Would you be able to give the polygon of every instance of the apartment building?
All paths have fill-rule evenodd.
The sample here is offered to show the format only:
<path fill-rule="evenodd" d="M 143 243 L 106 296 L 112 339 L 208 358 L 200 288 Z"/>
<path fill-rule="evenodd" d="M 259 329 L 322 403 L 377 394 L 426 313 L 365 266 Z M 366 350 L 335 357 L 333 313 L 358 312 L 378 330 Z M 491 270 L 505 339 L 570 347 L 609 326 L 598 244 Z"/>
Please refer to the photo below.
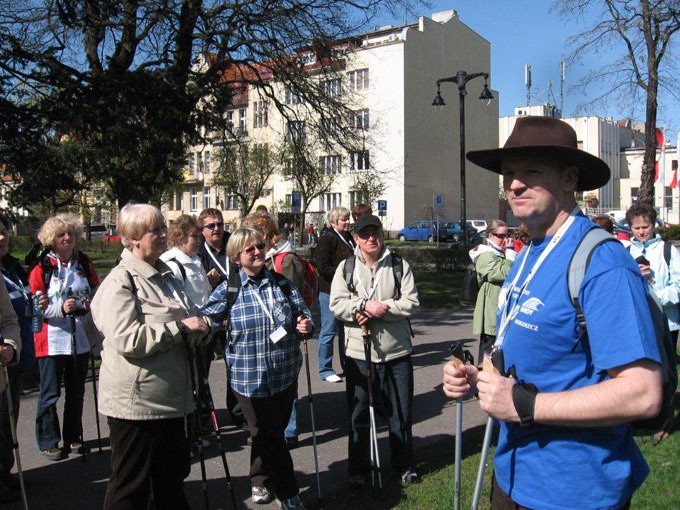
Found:
<path fill-rule="evenodd" d="M 367 146 L 361 151 L 318 152 L 319 166 L 335 178 L 329 191 L 309 201 L 307 220 L 320 223 L 325 212 L 338 205 L 349 207 L 366 199 L 354 186 L 358 173 L 367 172 L 383 182 L 384 190 L 371 204 L 377 212 L 377 199 L 387 203 L 382 222 L 387 230 L 396 231 L 412 220 L 426 218 L 433 214 L 435 194 L 440 197 L 442 219 L 458 219 L 460 212 L 459 120 L 458 89 L 454 84 L 442 84 L 442 92 L 449 106 L 438 112 L 431 105 L 435 92 L 437 79 L 455 75 L 460 69 L 472 73 L 490 71 L 490 43 L 462 22 L 453 10 L 420 17 L 417 23 L 400 27 L 385 27 L 337 44 L 345 56 L 345 67 L 337 78 L 324 83 L 328 93 L 350 93 L 354 104 L 354 127 L 367 131 Z M 239 224 L 239 200 L 227 190 L 213 183 L 221 142 L 216 139 L 212 143 L 190 149 L 184 181 L 172 200 L 162 208 L 170 222 L 181 213 L 196 213 L 207 206 L 219 208 L 233 228 Z M 225 114 L 225 122 L 234 127 L 233 133 L 252 147 L 262 144 L 275 145 L 287 136 L 304 135 L 304 125 L 288 122 L 255 88 L 247 88 L 235 96 Z M 481 79 L 469 82 L 466 103 L 466 150 L 498 146 L 498 100 L 485 105 L 477 99 L 484 83 Z M 468 162 L 466 194 L 467 218 L 493 218 L 498 216 L 499 182 L 494 174 L 476 169 Z M 295 185 L 283 167 L 269 178 L 255 205 L 263 204 L 274 212 L 290 212 Z M 299 99 L 293 91 L 273 83 L 274 88 L 286 104 L 294 106 Z M 315 54 L 305 55 L 313 66 Z"/>

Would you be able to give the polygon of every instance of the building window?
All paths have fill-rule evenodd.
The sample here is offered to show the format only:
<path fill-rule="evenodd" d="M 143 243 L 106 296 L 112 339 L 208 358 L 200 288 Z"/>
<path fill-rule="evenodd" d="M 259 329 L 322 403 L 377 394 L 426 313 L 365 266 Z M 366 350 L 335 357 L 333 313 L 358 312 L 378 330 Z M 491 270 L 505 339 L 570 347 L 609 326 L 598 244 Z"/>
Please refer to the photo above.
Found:
<path fill-rule="evenodd" d="M 210 151 L 205 151 L 203 152 L 204 164 L 204 173 L 209 175 L 210 171 L 211 157 Z"/>
<path fill-rule="evenodd" d="M 369 151 L 358 151 L 354 152 L 349 152 L 349 169 L 352 171 L 368 170 L 370 161 L 369 158 Z"/>
<path fill-rule="evenodd" d="M 299 90 L 294 87 L 290 86 L 286 88 L 285 94 L 286 96 L 286 104 L 292 105 L 299 104 L 303 103 L 302 95 Z"/>
<path fill-rule="evenodd" d="M 226 129 L 229 133 L 233 133 L 234 123 L 234 111 L 231 110 L 226 112 L 225 117 L 225 121 Z"/>
<path fill-rule="evenodd" d="M 190 212 L 194 212 L 198 211 L 198 197 L 197 188 L 191 186 L 190 191 Z"/>
<path fill-rule="evenodd" d="M 188 163 L 189 175 L 192 176 L 195 174 L 195 156 L 194 152 L 190 152 L 188 156 Z"/>
<path fill-rule="evenodd" d="M 368 192 L 364 191 L 350 191 L 349 195 L 350 201 L 350 209 L 354 207 L 355 205 L 360 204 L 369 204 L 369 199 Z"/>
<path fill-rule="evenodd" d="M 325 175 L 337 174 L 341 173 L 341 159 L 339 155 L 331 155 L 327 156 L 323 156 L 319 158 L 320 164 L 320 168 Z"/>
<path fill-rule="evenodd" d="M 289 209 L 292 207 L 292 194 L 286 194 L 284 199 L 285 207 Z"/>
<path fill-rule="evenodd" d="M 299 142 L 304 140 L 306 135 L 305 123 L 302 121 L 289 121 L 286 134 L 286 138 L 288 141 Z"/>
<path fill-rule="evenodd" d="M 664 201 L 664 207 L 667 209 L 672 209 L 672 205 L 673 203 L 672 199 L 673 197 L 672 193 L 672 189 L 669 185 L 664 187 L 665 192 Z"/>
<path fill-rule="evenodd" d="M 262 128 L 268 126 L 268 103 L 265 101 L 256 101 L 253 106 L 254 112 L 254 128 Z"/>
<path fill-rule="evenodd" d="M 184 196 L 183 192 L 181 190 L 176 192 L 175 197 L 175 210 L 182 211 L 183 211 L 184 205 L 184 199 L 183 201 Z"/>
<path fill-rule="evenodd" d="M 369 109 L 361 109 L 350 114 L 349 124 L 351 128 L 355 129 L 368 130 L 369 128 Z"/>
<path fill-rule="evenodd" d="M 238 197 L 237 195 L 232 193 L 233 194 L 227 194 L 225 197 L 225 210 L 238 210 L 239 208 L 239 202 Z"/>
<path fill-rule="evenodd" d="M 342 132 L 342 127 L 340 117 L 335 117 L 331 118 L 325 118 L 321 120 L 321 126 L 323 131 L 326 136 L 339 136 Z"/>
<path fill-rule="evenodd" d="M 368 89 L 369 85 L 369 69 L 361 69 L 359 70 L 352 71 L 347 74 L 348 80 L 348 86 L 351 91 L 357 91 L 364 90 Z"/>
<path fill-rule="evenodd" d="M 321 210 L 325 211 L 329 211 L 334 208 L 341 205 L 341 193 L 324 193 L 320 198 Z"/>
<path fill-rule="evenodd" d="M 247 110 L 245 109 L 240 109 L 239 112 L 239 130 L 238 135 L 243 136 L 247 135 Z"/>
<path fill-rule="evenodd" d="M 340 78 L 333 79 L 327 80 L 322 83 L 324 94 L 327 98 L 336 98 L 340 97 L 342 93 L 341 80 Z"/>
<path fill-rule="evenodd" d="M 206 209 L 211 207 L 211 192 L 210 187 L 204 187 L 203 190 L 203 209 Z"/>

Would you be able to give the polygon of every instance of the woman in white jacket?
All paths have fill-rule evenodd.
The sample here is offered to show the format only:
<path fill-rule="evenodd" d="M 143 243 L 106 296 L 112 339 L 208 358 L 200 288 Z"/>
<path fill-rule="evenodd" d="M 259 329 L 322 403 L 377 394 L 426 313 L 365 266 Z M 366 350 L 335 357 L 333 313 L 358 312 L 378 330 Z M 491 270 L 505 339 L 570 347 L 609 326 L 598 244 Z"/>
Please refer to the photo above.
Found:
<path fill-rule="evenodd" d="M 631 240 L 630 253 L 637 262 L 643 275 L 649 283 L 663 306 L 664 311 L 668 319 L 669 328 L 677 350 L 678 331 L 680 330 L 680 252 L 669 243 L 663 240 L 659 234 L 654 232 L 657 215 L 655 209 L 647 203 L 637 202 L 627 211 L 626 217 L 631 227 L 633 236 Z"/>

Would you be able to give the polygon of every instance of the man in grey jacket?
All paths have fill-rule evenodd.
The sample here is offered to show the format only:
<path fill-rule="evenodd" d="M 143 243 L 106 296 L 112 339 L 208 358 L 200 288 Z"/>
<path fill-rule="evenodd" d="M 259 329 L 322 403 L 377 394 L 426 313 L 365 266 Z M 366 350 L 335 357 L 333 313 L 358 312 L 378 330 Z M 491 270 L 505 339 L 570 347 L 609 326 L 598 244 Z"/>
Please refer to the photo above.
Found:
<path fill-rule="evenodd" d="M 345 350 L 347 357 L 345 368 L 347 398 L 351 421 L 349 448 L 349 464 L 350 486 L 355 489 L 364 488 L 370 467 L 369 418 L 369 404 L 364 345 L 361 327 L 366 326 L 370 332 L 371 372 L 374 395 L 382 397 L 388 421 L 392 467 L 405 483 L 417 481 L 418 477 L 413 468 L 412 444 L 413 364 L 410 326 L 408 320 L 419 303 L 411 267 L 404 261 L 399 262 L 384 245 L 382 225 L 376 216 L 366 215 L 359 218 L 355 224 L 354 239 L 357 246 L 353 256 L 338 265 L 331 287 L 330 309 L 345 325 Z M 345 277 L 345 268 L 353 266 L 349 282 Z M 403 270 L 395 272 L 394 265 L 402 266 Z"/>

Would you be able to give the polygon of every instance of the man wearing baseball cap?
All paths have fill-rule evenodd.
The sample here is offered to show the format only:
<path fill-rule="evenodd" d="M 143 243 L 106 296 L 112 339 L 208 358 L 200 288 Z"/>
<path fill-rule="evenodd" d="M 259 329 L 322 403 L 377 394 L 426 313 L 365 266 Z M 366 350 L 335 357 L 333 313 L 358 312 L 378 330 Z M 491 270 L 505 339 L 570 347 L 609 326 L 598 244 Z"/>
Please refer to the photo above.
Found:
<path fill-rule="evenodd" d="M 444 367 L 444 393 L 451 398 L 461 398 L 476 388 L 481 408 L 500 423 L 500 434 L 494 460 L 494 480 L 491 497 L 493 509 L 539 508 L 544 509 L 628 509 L 633 492 L 640 486 L 650 470 L 632 437 L 630 421 L 657 415 L 661 401 L 661 373 L 653 323 L 647 305 L 645 282 L 635 262 L 618 242 L 605 242 L 594 250 L 577 297 L 587 322 L 587 332 L 581 336 L 575 309 L 567 288 L 567 265 L 585 233 L 596 226 L 577 208 L 574 192 L 596 189 L 607 184 L 611 172 L 604 161 L 578 149 L 576 134 L 568 124 L 549 117 L 521 117 L 503 148 L 467 152 L 468 161 L 503 176 L 503 186 L 514 216 L 528 227 L 532 242 L 516 260 L 500 294 L 495 354 L 504 375 L 472 366 L 455 367 L 451 362 Z"/>
<path fill-rule="evenodd" d="M 371 443 L 369 437 L 369 401 L 364 344 L 365 339 L 370 342 L 369 356 L 375 398 L 383 398 L 383 406 L 388 421 L 391 466 L 404 484 L 419 480 L 414 468 L 412 449 L 412 413 L 414 388 L 411 334 L 409 318 L 419 304 L 418 296 L 412 271 L 408 263 L 385 247 L 380 219 L 372 214 L 366 214 L 357 219 L 354 228 L 354 238 L 356 245 L 353 256 L 340 263 L 331 284 L 330 309 L 345 325 L 345 367 L 346 391 L 351 423 L 349 434 L 349 464 L 350 488 L 357 489 L 365 487 L 371 466 Z M 368 328 L 363 333 L 362 326 Z"/>

